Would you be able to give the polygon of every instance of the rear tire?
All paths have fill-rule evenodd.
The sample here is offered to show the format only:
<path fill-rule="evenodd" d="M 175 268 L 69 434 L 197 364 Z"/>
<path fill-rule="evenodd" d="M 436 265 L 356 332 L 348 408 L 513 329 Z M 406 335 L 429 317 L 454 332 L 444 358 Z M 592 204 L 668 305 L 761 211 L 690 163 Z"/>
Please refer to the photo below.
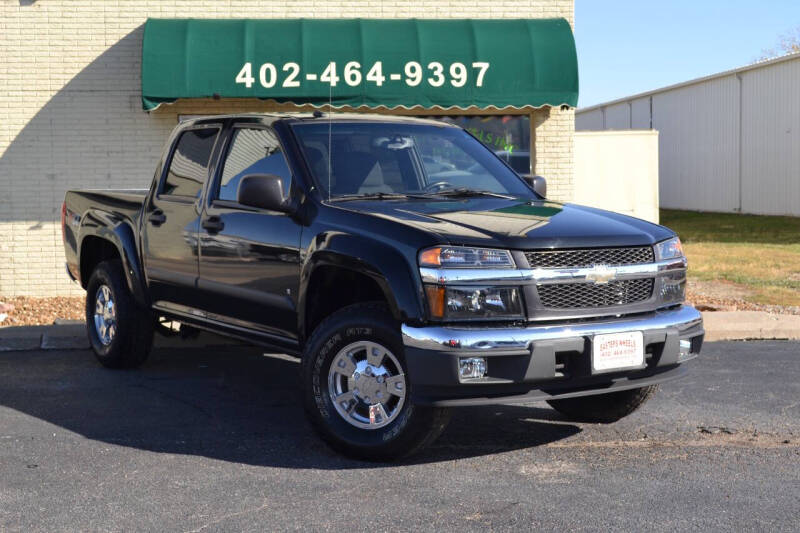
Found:
<path fill-rule="evenodd" d="M 604 423 L 613 423 L 632 413 L 642 406 L 658 389 L 658 384 L 645 387 L 598 395 L 552 400 L 546 401 L 550 406 L 569 418 L 574 420 Z"/>
<path fill-rule="evenodd" d="M 128 288 L 120 260 L 103 261 L 97 265 L 88 282 L 85 311 L 88 338 L 97 359 L 104 367 L 117 369 L 138 367 L 148 358 L 153 342 L 153 318 L 151 312 L 136 303 Z"/>
<path fill-rule="evenodd" d="M 317 326 L 307 343 L 303 354 L 301 372 L 304 403 L 308 418 L 317 432 L 332 448 L 345 455 L 358 459 L 374 461 L 391 461 L 412 455 L 434 441 L 444 430 L 449 420 L 449 409 L 413 405 L 411 386 L 406 374 L 402 340 L 396 323 L 385 305 L 378 303 L 363 303 L 349 306 L 334 313 Z"/>

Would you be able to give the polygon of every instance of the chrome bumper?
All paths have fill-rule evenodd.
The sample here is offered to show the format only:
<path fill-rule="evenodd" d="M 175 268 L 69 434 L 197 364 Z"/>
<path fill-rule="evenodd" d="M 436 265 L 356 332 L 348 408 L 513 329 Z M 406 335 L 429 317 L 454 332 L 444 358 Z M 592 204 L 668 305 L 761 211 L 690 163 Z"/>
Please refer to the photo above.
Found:
<path fill-rule="evenodd" d="M 467 352 L 471 351 L 491 354 L 495 351 L 530 349 L 533 342 L 581 337 L 591 337 L 598 334 L 633 331 L 644 332 L 677 329 L 679 333 L 702 325 L 702 314 L 691 306 L 682 306 L 677 308 L 670 309 L 633 317 L 624 317 L 587 322 L 532 326 L 523 328 L 448 326 L 414 327 L 402 324 L 402 336 L 405 347 L 425 350 Z"/>

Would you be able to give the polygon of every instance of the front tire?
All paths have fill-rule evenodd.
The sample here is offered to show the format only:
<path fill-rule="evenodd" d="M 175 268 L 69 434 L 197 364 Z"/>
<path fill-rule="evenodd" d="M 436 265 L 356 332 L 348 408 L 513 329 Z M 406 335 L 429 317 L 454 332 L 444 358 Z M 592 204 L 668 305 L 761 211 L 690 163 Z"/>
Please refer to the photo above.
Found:
<path fill-rule="evenodd" d="M 377 303 L 354 304 L 338 311 L 327 318 L 316 328 L 306 344 L 302 360 L 302 383 L 305 409 L 314 428 L 330 446 L 341 453 L 359 459 L 375 461 L 391 461 L 412 455 L 434 441 L 446 427 L 449 417 L 448 409 L 416 406 L 411 399 L 411 386 L 406 374 L 402 342 L 397 325 L 385 305 Z"/>
<path fill-rule="evenodd" d="M 87 332 L 90 343 L 97 359 L 104 367 L 117 369 L 138 367 L 146 360 L 151 350 L 153 339 L 153 320 L 150 311 L 137 305 L 127 286 L 120 260 L 110 260 L 99 263 L 93 272 L 88 283 L 85 309 Z"/>
<path fill-rule="evenodd" d="M 645 387 L 591 396 L 551 400 L 546 401 L 549 405 L 572 420 L 605 423 L 613 423 L 629 415 L 641 407 L 658 389 L 658 384 Z"/>

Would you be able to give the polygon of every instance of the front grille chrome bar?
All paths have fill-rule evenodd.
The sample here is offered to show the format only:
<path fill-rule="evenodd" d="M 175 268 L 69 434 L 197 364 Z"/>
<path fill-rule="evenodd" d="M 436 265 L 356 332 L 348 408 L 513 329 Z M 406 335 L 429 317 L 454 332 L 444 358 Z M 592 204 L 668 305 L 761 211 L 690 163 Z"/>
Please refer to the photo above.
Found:
<path fill-rule="evenodd" d="M 614 266 L 597 265 L 592 267 L 563 268 L 511 269 L 467 269 L 449 268 L 441 269 L 421 267 L 420 272 L 423 282 L 445 285 L 474 285 L 485 284 L 506 285 L 533 282 L 538 285 L 594 282 L 600 284 L 615 280 L 627 280 L 665 276 L 687 268 L 686 258 L 682 257 L 652 263 Z"/>

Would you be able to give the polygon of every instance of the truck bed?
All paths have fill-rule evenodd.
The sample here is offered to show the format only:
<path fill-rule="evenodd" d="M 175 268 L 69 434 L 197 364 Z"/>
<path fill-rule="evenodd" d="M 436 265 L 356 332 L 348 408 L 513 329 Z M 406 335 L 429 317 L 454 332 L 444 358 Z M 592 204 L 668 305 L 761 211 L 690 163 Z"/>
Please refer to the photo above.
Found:
<path fill-rule="evenodd" d="M 117 190 L 95 189 L 68 190 L 65 196 L 62 228 L 64 237 L 65 251 L 68 271 L 73 278 L 79 277 L 79 253 L 78 230 L 82 225 L 100 225 L 112 228 L 120 224 L 127 224 L 133 228 L 137 227 L 143 203 L 148 192 L 148 189 L 121 189 Z"/>
<path fill-rule="evenodd" d="M 67 191 L 65 198 L 67 208 L 75 211 L 79 214 L 84 214 L 89 208 L 108 208 L 128 214 L 137 214 L 149 189 L 81 189 Z"/>

